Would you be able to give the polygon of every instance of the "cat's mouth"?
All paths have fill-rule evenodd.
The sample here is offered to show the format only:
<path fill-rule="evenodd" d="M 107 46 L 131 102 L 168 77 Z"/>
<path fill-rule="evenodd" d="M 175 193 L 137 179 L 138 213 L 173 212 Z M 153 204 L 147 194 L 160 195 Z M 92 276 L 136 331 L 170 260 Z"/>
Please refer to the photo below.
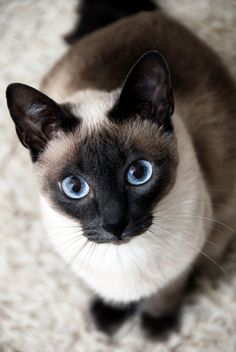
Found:
<path fill-rule="evenodd" d="M 134 238 L 138 236 L 143 235 L 149 228 L 152 224 L 152 216 L 148 216 L 150 217 L 145 217 L 145 219 L 140 220 L 134 225 L 130 224 L 124 231 L 124 232 L 118 235 L 111 232 L 105 231 L 101 229 L 97 230 L 88 230 L 90 229 L 84 230 L 84 234 L 88 239 L 89 241 L 94 242 L 98 244 L 111 243 L 117 245 L 119 245 L 124 244 L 129 242 Z"/>
<path fill-rule="evenodd" d="M 119 238 L 111 234 L 112 235 L 108 235 L 104 236 L 102 233 L 102 235 L 99 233 L 94 233 L 86 235 L 86 237 L 87 237 L 89 241 L 99 244 L 110 243 L 117 245 L 128 243 L 133 237 L 119 237 Z"/>

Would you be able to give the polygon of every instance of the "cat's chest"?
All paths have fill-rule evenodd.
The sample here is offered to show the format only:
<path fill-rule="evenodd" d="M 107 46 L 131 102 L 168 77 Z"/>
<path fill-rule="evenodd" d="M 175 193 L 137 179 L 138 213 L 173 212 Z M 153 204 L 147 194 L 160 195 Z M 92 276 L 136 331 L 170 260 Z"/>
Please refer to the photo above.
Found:
<path fill-rule="evenodd" d="M 46 222 L 46 226 L 49 237 L 53 247 L 63 259 L 67 267 L 74 271 L 76 275 L 82 279 L 93 291 L 108 301 L 123 302 L 127 302 L 139 300 L 142 297 L 148 296 L 157 290 L 159 277 L 154 253 L 150 254 L 144 249 L 149 247 L 149 244 L 144 242 L 139 244 L 134 239 L 133 242 L 119 246 L 111 244 L 97 244 L 87 241 L 85 237 L 77 236 L 70 231 L 66 234 L 64 230 L 57 232 Z"/>

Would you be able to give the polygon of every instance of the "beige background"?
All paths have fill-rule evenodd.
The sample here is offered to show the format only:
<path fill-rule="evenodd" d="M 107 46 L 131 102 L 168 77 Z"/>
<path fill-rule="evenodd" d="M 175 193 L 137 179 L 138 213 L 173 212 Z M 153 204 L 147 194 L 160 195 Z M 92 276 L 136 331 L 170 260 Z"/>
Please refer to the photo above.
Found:
<path fill-rule="evenodd" d="M 222 267 L 226 273 L 220 270 L 216 279 L 199 281 L 199 289 L 186 298 L 181 329 L 164 342 L 151 342 L 144 338 L 135 319 L 126 326 L 112 340 L 96 331 L 87 312 L 87 302 L 90 296 L 72 273 L 64 270 L 64 265 L 54 252 L 46 238 L 40 219 L 34 181 L 29 157 L 27 152 L 19 143 L 7 111 L 4 94 L 7 84 L 18 81 L 38 87 L 40 78 L 66 49 L 61 36 L 73 27 L 75 17 L 74 10 L 77 1 L 49 0 L 0 0 L 0 352 L 52 352 L 105 352 L 112 351 L 139 352 L 144 351 L 167 352 L 171 351 L 180 352 L 215 351 L 236 352 L 236 247 Z M 178 18 L 204 39 L 220 54 L 232 73 L 236 78 L 236 0 L 160 0 L 161 5 L 170 13 Z"/>

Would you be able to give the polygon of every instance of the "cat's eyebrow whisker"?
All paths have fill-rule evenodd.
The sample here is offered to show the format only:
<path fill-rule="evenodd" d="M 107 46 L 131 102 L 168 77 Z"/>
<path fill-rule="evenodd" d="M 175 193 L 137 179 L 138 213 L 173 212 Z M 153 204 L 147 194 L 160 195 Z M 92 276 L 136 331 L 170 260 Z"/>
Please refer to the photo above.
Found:
<path fill-rule="evenodd" d="M 168 231 L 164 229 L 163 229 L 159 226 L 158 225 L 158 229 L 162 232 L 172 236 L 186 244 L 195 250 L 199 253 L 200 253 L 209 260 L 229 278 L 229 277 L 228 273 L 224 270 L 222 266 L 221 266 L 207 254 L 201 249 L 193 245 L 187 241 L 182 238 L 175 235 L 175 234 Z"/>

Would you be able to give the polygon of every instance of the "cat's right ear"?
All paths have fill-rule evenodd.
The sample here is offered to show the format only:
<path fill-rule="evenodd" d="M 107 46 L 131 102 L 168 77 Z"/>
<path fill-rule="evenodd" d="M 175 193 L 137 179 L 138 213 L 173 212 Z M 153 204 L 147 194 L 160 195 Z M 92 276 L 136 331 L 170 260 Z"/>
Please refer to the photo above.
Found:
<path fill-rule="evenodd" d="M 7 103 L 10 114 L 15 125 L 16 131 L 20 141 L 24 146 L 30 150 L 33 161 L 37 160 L 39 155 L 45 148 L 49 141 L 54 138 L 59 136 L 61 131 L 71 131 L 80 123 L 75 117 L 71 115 L 60 105 L 41 92 L 29 86 L 18 83 L 13 83 L 8 86 L 6 92 Z"/>
<path fill-rule="evenodd" d="M 162 55 L 157 51 L 149 51 L 138 60 L 131 69 L 121 90 L 120 96 L 116 104 L 110 113 L 110 118 L 115 122 L 121 122 L 129 118 L 134 118 L 138 116 L 141 118 L 150 120 L 155 123 L 156 123 L 165 131 L 172 131 L 172 127 L 171 116 L 174 110 L 174 101 L 171 84 L 170 72 L 166 61 Z"/>

